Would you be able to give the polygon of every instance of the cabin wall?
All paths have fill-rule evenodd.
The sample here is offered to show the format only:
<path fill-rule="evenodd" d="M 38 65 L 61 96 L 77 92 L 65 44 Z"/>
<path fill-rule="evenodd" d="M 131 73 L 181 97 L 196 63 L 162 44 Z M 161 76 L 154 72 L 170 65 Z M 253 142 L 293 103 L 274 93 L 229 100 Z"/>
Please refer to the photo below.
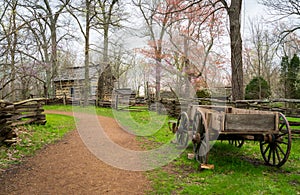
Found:
<path fill-rule="evenodd" d="M 65 96 L 68 98 L 72 98 L 79 99 L 81 98 L 81 94 L 83 94 L 84 82 L 84 80 L 75 81 L 73 80 L 68 80 L 66 81 L 56 81 L 55 84 L 55 96 L 58 98 L 64 98 Z M 96 93 L 96 82 L 94 81 L 91 82 L 90 99 L 95 99 Z"/>

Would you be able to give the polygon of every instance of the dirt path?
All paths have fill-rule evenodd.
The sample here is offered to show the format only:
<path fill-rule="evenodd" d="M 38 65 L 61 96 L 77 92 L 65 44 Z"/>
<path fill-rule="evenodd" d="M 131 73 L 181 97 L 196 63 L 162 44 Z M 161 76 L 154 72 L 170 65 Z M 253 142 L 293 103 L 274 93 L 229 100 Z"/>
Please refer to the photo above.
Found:
<path fill-rule="evenodd" d="M 66 135 L 63 139 L 54 144 L 49 145 L 43 149 L 37 152 L 36 156 L 27 158 L 24 163 L 5 172 L 0 177 L 0 194 L 144 194 L 149 188 L 150 184 L 147 180 L 144 172 L 137 172 L 118 169 L 104 163 L 94 156 L 84 145 L 77 131 L 72 131 Z M 126 148 L 140 150 L 139 145 L 133 136 L 123 131 L 116 123 L 113 119 L 105 117 L 98 117 L 104 129 L 108 134 L 110 138 L 120 145 Z M 73 113 L 57 112 L 48 112 L 46 113 L 57 113 L 71 115 Z"/>

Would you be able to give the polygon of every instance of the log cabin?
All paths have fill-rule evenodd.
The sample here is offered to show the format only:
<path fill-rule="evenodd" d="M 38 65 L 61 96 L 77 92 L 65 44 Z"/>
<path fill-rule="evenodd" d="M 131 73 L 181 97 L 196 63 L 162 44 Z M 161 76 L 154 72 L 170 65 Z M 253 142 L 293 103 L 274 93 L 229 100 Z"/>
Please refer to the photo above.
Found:
<path fill-rule="evenodd" d="M 78 67 L 71 67 L 67 68 L 63 71 L 60 71 L 59 75 L 54 79 L 55 93 L 56 98 L 67 98 L 73 100 L 78 100 L 83 99 L 84 80 L 85 78 L 85 68 L 82 66 Z M 95 101 L 96 97 L 97 85 L 99 75 L 99 71 L 97 66 L 90 66 L 89 69 L 90 92 L 89 100 Z"/>

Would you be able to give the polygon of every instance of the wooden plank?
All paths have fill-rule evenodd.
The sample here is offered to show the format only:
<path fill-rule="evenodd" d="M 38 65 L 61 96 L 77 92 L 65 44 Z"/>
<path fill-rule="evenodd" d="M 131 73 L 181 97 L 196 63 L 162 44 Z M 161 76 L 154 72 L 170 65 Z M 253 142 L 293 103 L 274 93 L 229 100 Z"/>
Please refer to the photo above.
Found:
<path fill-rule="evenodd" d="M 300 126 L 300 122 L 289 122 L 289 125 L 292 126 Z"/>
<path fill-rule="evenodd" d="M 31 114 L 27 114 L 17 115 L 13 116 L 11 119 L 15 120 L 19 120 L 25 118 L 37 118 L 35 119 L 40 118 L 42 118 L 46 116 L 42 114 L 30 113 Z"/>
<path fill-rule="evenodd" d="M 224 117 L 225 113 L 223 112 L 213 112 L 212 116 L 211 117 L 211 121 L 209 127 L 209 129 L 211 129 L 219 131 L 223 131 L 224 129 Z"/>
<path fill-rule="evenodd" d="M 36 104 L 28 104 L 24 105 L 15 105 L 14 107 L 17 109 L 35 109 L 41 107 L 40 105 Z"/>
<path fill-rule="evenodd" d="M 30 109 L 26 108 L 27 109 L 18 109 L 17 108 L 16 113 L 40 113 L 44 111 L 44 109 L 40 108 L 34 108 Z"/>
<path fill-rule="evenodd" d="M 275 114 L 275 112 L 269 111 L 253 110 L 248 109 L 232 108 L 232 112 L 230 113 L 237 114 Z"/>
<path fill-rule="evenodd" d="M 31 119 L 29 120 L 23 121 L 13 122 L 11 125 L 12 127 L 20 125 L 30 124 L 34 122 L 36 119 Z"/>
<path fill-rule="evenodd" d="M 34 101 L 34 103 L 42 101 L 46 101 L 46 99 L 44 98 L 33 98 L 35 99 L 30 99 L 18 102 L 14 103 L 15 106 L 24 104 L 29 103 L 33 103 Z"/>
<path fill-rule="evenodd" d="M 5 111 L 3 112 L 8 111 L 13 111 L 15 109 L 14 106 L 15 105 L 8 105 L 8 106 L 1 108 L 1 112 L 2 112 Z"/>
<path fill-rule="evenodd" d="M 241 132 L 245 131 L 249 132 L 262 131 L 275 131 L 276 129 L 276 115 L 274 114 L 231 114 L 227 113 L 225 117 L 225 131 L 233 131 L 233 132 L 237 131 L 241 131 Z"/>

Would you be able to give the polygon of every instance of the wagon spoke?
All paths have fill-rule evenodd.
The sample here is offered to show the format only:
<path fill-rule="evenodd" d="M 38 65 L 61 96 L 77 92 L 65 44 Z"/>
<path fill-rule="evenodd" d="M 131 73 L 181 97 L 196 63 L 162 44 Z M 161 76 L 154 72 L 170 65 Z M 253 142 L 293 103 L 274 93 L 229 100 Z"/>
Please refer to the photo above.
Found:
<path fill-rule="evenodd" d="M 270 163 L 271 153 L 272 155 L 272 149 L 270 148 L 268 155 L 268 157 L 267 162 Z"/>
<path fill-rule="evenodd" d="M 286 131 L 283 133 L 279 134 L 275 137 L 278 137 L 276 138 L 281 137 L 286 135 L 290 132 Z"/>
<path fill-rule="evenodd" d="M 276 148 L 272 149 L 273 163 L 274 166 L 276 164 L 276 160 L 275 156 L 276 158 L 275 153 L 275 149 Z"/>
<path fill-rule="evenodd" d="M 265 155 L 270 148 L 270 145 L 268 145 L 263 152 L 263 155 Z"/>
<path fill-rule="evenodd" d="M 178 129 L 176 133 L 176 143 L 177 143 L 179 147 L 186 147 L 188 143 L 188 136 L 189 120 L 188 116 L 186 112 L 182 112 L 179 117 L 177 121 L 177 127 Z"/>
<path fill-rule="evenodd" d="M 204 124 L 205 119 L 203 117 L 202 113 L 197 111 L 194 116 L 193 133 L 193 137 L 194 149 L 196 160 L 200 163 L 207 163 L 207 149 L 209 145 L 209 143 L 206 136 L 207 136 L 206 128 Z"/>
<path fill-rule="evenodd" d="M 260 145 L 264 145 L 268 143 L 269 142 L 264 141 L 260 143 L 262 144 Z"/>
<path fill-rule="evenodd" d="M 280 132 L 282 129 L 286 124 L 284 123 L 283 122 L 279 128 Z"/>
<path fill-rule="evenodd" d="M 288 143 L 278 140 L 277 142 L 281 144 L 289 145 L 288 144 Z"/>
<path fill-rule="evenodd" d="M 234 146 L 239 148 L 243 146 L 244 142 L 244 139 L 231 139 L 227 141 L 230 142 L 228 143 Z"/>
<path fill-rule="evenodd" d="M 260 147 L 262 155 L 266 163 L 270 165 L 279 167 L 283 165 L 287 160 L 289 156 L 291 148 L 291 140 L 292 142 L 291 136 L 291 132 L 289 124 L 287 120 L 283 114 L 279 112 L 279 124 L 277 124 L 279 129 L 279 133 L 277 134 L 269 135 L 275 138 L 271 142 L 267 142 L 263 140 L 260 143 Z M 264 146 L 268 143 L 267 147 Z"/>
<path fill-rule="evenodd" d="M 280 145 L 277 145 L 278 148 L 283 155 L 285 155 L 285 153 L 281 147 Z"/>
<path fill-rule="evenodd" d="M 277 147 L 275 149 L 276 151 L 276 155 L 279 163 L 280 162 L 281 162 L 280 154 L 279 153 Z"/>

